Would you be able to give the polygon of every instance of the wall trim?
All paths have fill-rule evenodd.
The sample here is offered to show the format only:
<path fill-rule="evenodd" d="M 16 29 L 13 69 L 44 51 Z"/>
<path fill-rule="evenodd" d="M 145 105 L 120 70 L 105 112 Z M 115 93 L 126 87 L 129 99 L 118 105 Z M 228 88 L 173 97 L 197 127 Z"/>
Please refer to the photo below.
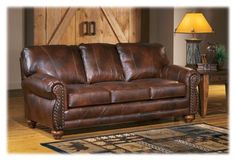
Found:
<path fill-rule="evenodd" d="M 8 97 L 23 97 L 23 90 L 21 89 L 15 89 L 13 90 L 9 90 L 7 91 Z"/>

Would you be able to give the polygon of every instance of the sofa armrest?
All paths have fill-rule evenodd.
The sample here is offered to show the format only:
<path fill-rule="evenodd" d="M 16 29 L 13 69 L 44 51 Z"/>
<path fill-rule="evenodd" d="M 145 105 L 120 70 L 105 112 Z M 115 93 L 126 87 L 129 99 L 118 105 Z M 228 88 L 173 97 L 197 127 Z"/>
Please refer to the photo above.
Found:
<path fill-rule="evenodd" d="M 187 85 L 188 85 L 190 78 L 193 76 L 197 77 L 196 82 L 200 78 L 199 73 L 193 69 L 185 67 L 174 65 L 168 65 L 170 66 L 165 66 L 163 67 L 161 77 L 164 79 L 168 79 L 178 81 L 186 84 Z M 195 85 L 198 85 L 199 81 L 195 83 L 197 84 Z"/>
<path fill-rule="evenodd" d="M 22 81 L 22 87 L 23 89 L 28 91 L 38 96 L 49 99 L 55 99 L 56 97 L 55 92 L 54 94 L 53 90 L 56 85 L 60 85 L 63 89 L 65 87 L 64 83 L 52 76 L 46 74 L 36 73 L 37 74 L 33 74 L 33 75 L 26 78 Z"/>
<path fill-rule="evenodd" d="M 164 66 L 162 70 L 161 78 L 164 79 L 174 80 L 177 81 L 181 82 L 185 84 L 187 88 L 186 92 L 186 96 L 190 101 L 190 106 L 189 104 L 190 109 L 189 113 L 191 114 L 195 114 L 198 110 L 199 104 L 199 100 L 198 96 L 197 87 L 200 81 L 200 74 L 196 71 L 193 69 L 185 67 L 183 67 L 175 65 L 170 65 L 168 66 Z"/>
<path fill-rule="evenodd" d="M 51 120 L 52 120 L 52 122 L 48 122 L 44 124 L 49 126 L 53 128 L 53 130 L 61 130 L 63 129 L 65 125 L 64 120 L 65 122 L 65 110 L 67 110 L 67 104 L 66 89 L 64 83 L 52 76 L 45 74 L 36 73 L 26 78 L 22 81 L 22 86 L 25 91 L 26 95 L 28 93 L 32 93 L 43 98 L 54 100 L 55 100 L 54 104 L 49 104 L 41 108 L 46 109 L 48 110 L 43 110 L 43 112 L 47 111 L 51 111 L 52 113 L 52 119 L 50 118 L 51 116 L 46 119 Z M 37 112 L 33 107 L 30 111 L 32 111 Z M 27 105 L 26 103 L 26 108 L 31 108 Z M 39 103 L 37 99 L 35 100 L 38 104 Z M 28 98 L 25 100 L 29 99 L 33 98 Z M 45 116 L 47 115 L 46 113 Z"/>

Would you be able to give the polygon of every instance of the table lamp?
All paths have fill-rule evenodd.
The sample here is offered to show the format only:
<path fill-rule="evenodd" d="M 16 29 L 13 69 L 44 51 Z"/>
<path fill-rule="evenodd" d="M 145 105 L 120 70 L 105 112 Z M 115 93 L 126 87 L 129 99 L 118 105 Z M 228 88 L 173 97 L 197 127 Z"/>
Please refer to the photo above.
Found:
<path fill-rule="evenodd" d="M 175 33 L 192 34 L 192 38 L 188 39 L 186 39 L 186 66 L 192 67 L 196 67 L 197 63 L 199 63 L 201 62 L 200 53 L 200 49 L 199 45 L 202 40 L 197 38 L 196 39 L 196 34 L 201 34 L 212 33 L 214 32 L 212 28 L 208 22 L 203 14 L 204 13 L 186 13 L 178 26 L 175 30 Z"/>

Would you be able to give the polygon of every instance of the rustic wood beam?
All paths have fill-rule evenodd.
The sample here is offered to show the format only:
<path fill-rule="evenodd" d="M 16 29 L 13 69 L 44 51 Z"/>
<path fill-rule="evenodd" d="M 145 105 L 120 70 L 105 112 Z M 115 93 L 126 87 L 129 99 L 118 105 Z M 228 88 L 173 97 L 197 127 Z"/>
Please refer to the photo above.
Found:
<path fill-rule="evenodd" d="M 52 35 L 47 43 L 48 45 L 49 43 L 49 45 L 58 43 L 58 42 L 66 29 L 68 26 L 71 20 L 76 13 L 76 11 L 79 9 L 75 8 L 68 8 L 68 9 L 58 25 L 55 29 Z"/>
<path fill-rule="evenodd" d="M 107 8 L 101 8 L 105 16 L 108 21 L 108 22 L 111 26 L 111 27 L 119 42 L 128 42 L 128 41 L 120 27 L 120 26 L 112 13 L 111 9 Z"/>

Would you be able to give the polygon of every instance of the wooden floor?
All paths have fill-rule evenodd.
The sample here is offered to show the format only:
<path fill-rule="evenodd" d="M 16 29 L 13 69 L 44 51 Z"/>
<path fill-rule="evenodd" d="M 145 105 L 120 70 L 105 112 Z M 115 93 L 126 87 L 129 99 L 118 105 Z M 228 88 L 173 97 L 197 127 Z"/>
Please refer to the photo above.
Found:
<path fill-rule="evenodd" d="M 24 107 L 22 94 L 19 94 L 19 92 L 11 92 L 8 98 L 8 151 L 11 153 L 55 153 L 39 144 L 45 142 L 55 141 L 52 137 L 48 129 L 44 127 L 39 125 L 36 129 L 31 129 L 27 127 L 24 117 Z M 87 137 L 98 135 L 119 133 L 122 132 L 130 132 L 138 130 L 149 129 L 180 125 L 185 124 L 181 118 L 177 119 L 178 120 L 171 119 L 152 121 L 147 122 L 140 124 L 133 124 L 119 125 L 100 128 L 83 129 L 75 131 L 68 131 L 66 135 L 62 139 L 66 139 L 82 137 L 86 136 Z M 193 123 L 206 123 L 217 126 L 228 128 L 228 116 L 227 103 L 225 95 L 225 91 L 224 86 L 218 85 L 210 86 L 209 95 L 208 111 L 209 115 L 202 119 L 198 114 Z"/>

